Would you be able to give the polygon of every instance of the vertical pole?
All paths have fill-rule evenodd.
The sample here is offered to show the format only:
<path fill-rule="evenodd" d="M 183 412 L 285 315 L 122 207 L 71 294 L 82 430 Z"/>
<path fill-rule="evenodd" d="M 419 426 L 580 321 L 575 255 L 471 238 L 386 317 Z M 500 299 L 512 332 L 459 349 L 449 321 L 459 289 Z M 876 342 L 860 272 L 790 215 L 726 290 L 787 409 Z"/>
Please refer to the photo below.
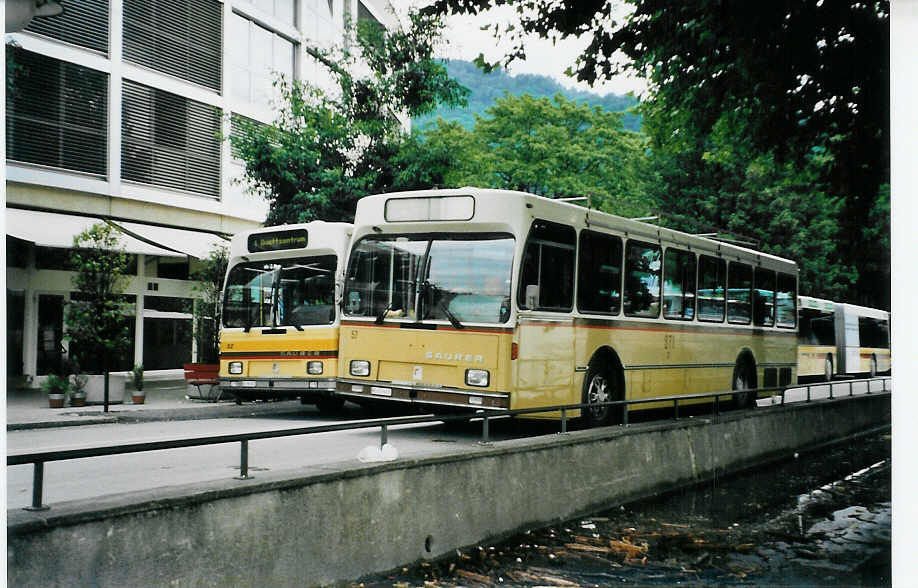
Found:
<path fill-rule="evenodd" d="M 562 416 L 561 427 L 561 433 L 566 435 L 567 431 L 567 409 L 562 407 L 561 412 Z"/>
<path fill-rule="evenodd" d="M 834 397 L 834 385 L 830 383 L 829 386 L 830 386 L 829 393 L 829 399 L 833 399 Z"/>
<path fill-rule="evenodd" d="M 482 443 L 489 443 L 489 418 L 485 415 L 482 422 Z"/>
<path fill-rule="evenodd" d="M 388 443 L 388 433 L 386 424 L 381 424 L 381 428 L 380 449 Z"/>
<path fill-rule="evenodd" d="M 252 478 L 248 473 L 248 440 L 241 440 L 240 469 L 240 475 L 234 479 L 245 480 Z"/>
<path fill-rule="evenodd" d="M 627 401 L 621 401 L 622 403 L 620 404 L 623 415 L 622 421 L 625 426 L 628 426 L 628 415 L 629 411 L 628 410 L 629 406 Z"/>
<path fill-rule="evenodd" d="M 810 402 L 811 400 L 811 388 L 808 384 L 806 387 L 807 394 L 806 397 L 806 402 Z"/>
<path fill-rule="evenodd" d="M 677 398 L 675 399 L 674 400 L 674 420 L 678 420 L 679 416 L 678 402 L 678 398 Z"/>
<path fill-rule="evenodd" d="M 42 504 L 43 486 L 43 470 L 44 462 L 35 462 L 33 472 L 33 496 L 31 506 L 25 508 L 25 510 L 36 511 L 49 510 L 48 506 Z"/>

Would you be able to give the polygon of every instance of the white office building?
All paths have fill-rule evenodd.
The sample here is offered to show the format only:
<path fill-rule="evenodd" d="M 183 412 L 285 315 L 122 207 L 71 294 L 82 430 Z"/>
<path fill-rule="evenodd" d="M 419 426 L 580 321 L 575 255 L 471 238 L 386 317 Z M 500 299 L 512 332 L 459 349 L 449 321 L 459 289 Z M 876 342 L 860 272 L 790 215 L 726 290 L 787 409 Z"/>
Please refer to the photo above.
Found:
<path fill-rule="evenodd" d="M 385 0 L 60 0 L 65 12 L 59 16 L 33 19 L 24 31 L 7 35 L 6 145 L 7 373 L 21 384 L 37 384 L 41 376 L 58 371 L 68 351 L 63 316 L 72 291 L 69 259 L 74 235 L 102 219 L 122 228 L 122 243 L 131 255 L 130 279 L 126 293 L 134 309 L 133 344 L 117 362 L 118 371 L 141 363 L 149 371 L 177 369 L 195 357 L 189 301 L 194 297 L 189 273 L 214 247 L 235 232 L 261 225 L 268 209 L 264 201 L 247 193 L 237 180 L 243 168 L 221 136 L 228 135 L 239 116 L 270 123 L 276 91 L 271 82 L 277 74 L 322 83 L 325 73 L 305 51 L 306 43 L 339 43 L 346 18 L 373 19 L 388 27 L 398 26 Z"/>

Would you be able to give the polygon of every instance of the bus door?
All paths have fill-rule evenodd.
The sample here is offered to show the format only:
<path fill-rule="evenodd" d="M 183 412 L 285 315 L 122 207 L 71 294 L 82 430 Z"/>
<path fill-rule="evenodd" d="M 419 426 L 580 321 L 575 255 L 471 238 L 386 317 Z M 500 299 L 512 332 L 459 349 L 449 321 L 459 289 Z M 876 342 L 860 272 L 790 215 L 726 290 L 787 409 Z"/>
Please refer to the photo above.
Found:
<path fill-rule="evenodd" d="M 574 390 L 575 348 L 573 305 L 576 233 L 572 227 L 539 220 L 535 220 L 525 247 L 518 291 L 518 345 L 516 395 L 511 400 L 511 408 L 565 404 L 580 401 L 579 390 Z"/>

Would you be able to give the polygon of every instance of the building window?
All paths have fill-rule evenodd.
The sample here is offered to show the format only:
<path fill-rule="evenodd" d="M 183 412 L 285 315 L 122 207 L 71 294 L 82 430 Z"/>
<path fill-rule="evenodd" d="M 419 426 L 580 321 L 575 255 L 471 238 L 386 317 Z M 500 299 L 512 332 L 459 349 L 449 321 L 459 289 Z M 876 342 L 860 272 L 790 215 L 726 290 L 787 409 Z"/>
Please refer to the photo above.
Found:
<path fill-rule="evenodd" d="M 263 12 L 271 15 L 281 21 L 292 26 L 296 25 L 296 0 L 250 0 L 253 5 Z M 316 0 L 306 0 L 308 3 Z"/>
<path fill-rule="evenodd" d="M 231 71 L 231 96 L 241 102 L 254 104 L 266 108 L 270 107 L 272 102 L 280 98 L 279 88 L 274 86 L 274 81 L 281 75 L 290 82 L 294 76 L 295 43 L 239 15 L 234 13 L 230 25 L 230 37 L 232 41 L 228 48 Z"/>
<path fill-rule="evenodd" d="M 54 17 L 46 18 L 34 18 L 24 30 L 75 45 L 108 54 L 109 35 L 108 31 L 109 19 L 109 0 L 68 0 L 60 2 L 64 9 L 62 14 Z"/>
<path fill-rule="evenodd" d="M 306 37 L 313 42 L 327 47 L 332 45 L 340 31 L 335 23 L 332 10 L 332 2 L 328 0 L 308 0 L 305 7 L 304 20 L 300 28 Z"/>
<path fill-rule="evenodd" d="M 122 179 L 198 193 L 213 197 L 220 197 L 220 112 L 217 108 L 167 92 L 125 80 L 123 90 L 122 135 Z"/>
<path fill-rule="evenodd" d="M 216 0 L 124 0 L 124 39 L 123 48 L 125 60 L 195 83 L 219 92 L 222 84 L 221 54 L 222 38 L 222 4 Z"/>
<path fill-rule="evenodd" d="M 107 151 L 107 107 L 108 77 L 105 73 L 13 47 L 7 46 L 7 114 L 6 127 L 7 159 L 12 160 L 106 176 Z"/>

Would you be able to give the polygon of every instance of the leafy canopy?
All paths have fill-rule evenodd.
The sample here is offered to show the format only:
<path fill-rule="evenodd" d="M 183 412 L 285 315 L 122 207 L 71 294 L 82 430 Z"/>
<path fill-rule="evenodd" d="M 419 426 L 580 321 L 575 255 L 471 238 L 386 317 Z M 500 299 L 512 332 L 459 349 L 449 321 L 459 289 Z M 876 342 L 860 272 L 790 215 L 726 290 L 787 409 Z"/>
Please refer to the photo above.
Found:
<path fill-rule="evenodd" d="M 307 52 L 331 73 L 333 89 L 327 90 L 305 81 L 278 80 L 283 100 L 274 125 L 262 125 L 248 120 L 239 120 L 241 132 L 230 135 L 231 146 L 246 165 L 246 184 L 270 202 L 267 225 L 318 220 L 351 221 L 358 198 L 371 193 L 427 187 L 439 180 L 423 170 L 436 169 L 435 162 L 425 165 L 426 153 L 407 139 L 398 117 L 419 115 L 433 111 L 439 104 L 464 105 L 468 91 L 449 77 L 444 67 L 432 57 L 443 26 L 438 18 L 411 13 L 407 30 L 388 31 L 369 20 L 348 26 L 346 34 L 353 39 L 343 47 L 329 50 L 309 46 Z"/>
<path fill-rule="evenodd" d="M 525 95 L 513 96 L 507 94 L 486 111 L 486 117 L 477 116 L 474 130 L 468 131 L 456 123 L 438 122 L 438 126 L 425 132 L 425 143 L 433 153 L 453 153 L 453 167 L 445 173 L 445 183 L 455 186 L 469 185 L 525 191 L 548 197 L 589 197 L 589 205 L 619 214 L 631 216 L 646 214 L 652 207 L 646 200 L 642 170 L 647 166 L 642 136 L 623 130 L 621 114 L 570 101 L 558 93 L 552 100 Z"/>

